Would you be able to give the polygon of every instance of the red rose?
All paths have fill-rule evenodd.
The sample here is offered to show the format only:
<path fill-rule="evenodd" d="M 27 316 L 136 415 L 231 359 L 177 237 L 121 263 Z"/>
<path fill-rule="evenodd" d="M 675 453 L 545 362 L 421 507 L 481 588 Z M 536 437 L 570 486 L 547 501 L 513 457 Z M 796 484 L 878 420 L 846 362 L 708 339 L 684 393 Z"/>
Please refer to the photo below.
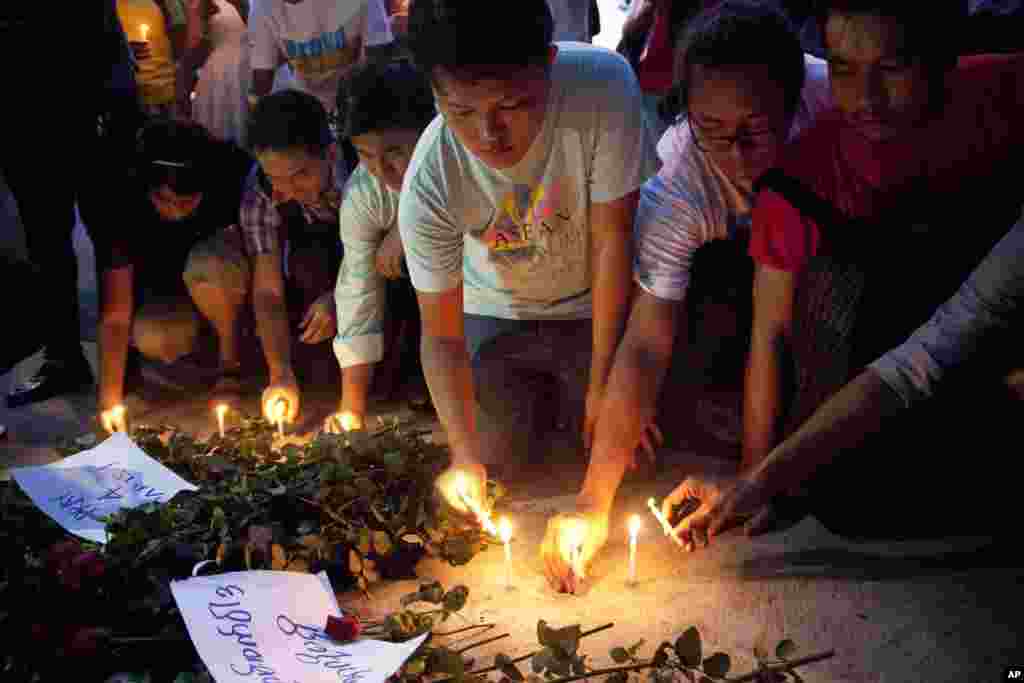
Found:
<path fill-rule="evenodd" d="M 358 638 L 362 630 L 362 626 L 357 616 L 353 615 L 348 615 L 339 618 L 328 615 L 325 633 L 333 640 L 341 642 L 348 642 L 353 641 Z"/>

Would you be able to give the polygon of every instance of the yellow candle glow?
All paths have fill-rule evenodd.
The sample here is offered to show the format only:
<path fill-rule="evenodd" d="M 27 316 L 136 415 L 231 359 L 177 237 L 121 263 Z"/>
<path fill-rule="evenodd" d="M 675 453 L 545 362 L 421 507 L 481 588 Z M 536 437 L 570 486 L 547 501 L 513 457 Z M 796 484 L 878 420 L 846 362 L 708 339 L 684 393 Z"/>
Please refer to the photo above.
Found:
<path fill-rule="evenodd" d="M 126 431 L 126 411 L 125 406 L 121 404 L 117 404 L 111 408 L 102 412 L 101 419 L 104 427 L 107 431 L 112 433 L 118 431 Z"/>
<path fill-rule="evenodd" d="M 225 404 L 219 404 L 216 408 L 217 419 L 218 419 L 219 434 L 222 439 L 225 437 L 225 419 L 230 407 Z"/>
<path fill-rule="evenodd" d="M 148 42 L 148 35 L 150 28 L 147 24 L 140 24 L 139 31 L 141 36 L 142 42 Z"/>
<path fill-rule="evenodd" d="M 576 577 L 581 580 L 585 578 L 585 573 L 583 565 L 582 550 L 588 533 L 588 527 L 587 522 L 581 519 L 570 520 L 570 522 L 565 530 L 565 540 L 568 546 L 568 555 L 567 559 Z"/>
<path fill-rule="evenodd" d="M 507 517 L 502 517 L 499 521 L 498 527 L 499 531 L 499 536 L 504 545 L 505 563 L 505 582 L 506 588 L 512 588 L 511 575 L 511 550 L 510 543 L 512 536 L 512 527 L 510 522 Z"/>
<path fill-rule="evenodd" d="M 274 418 L 278 427 L 278 434 L 280 438 L 284 438 L 284 423 L 287 410 L 287 402 L 283 399 L 279 399 L 275 405 Z"/>
<path fill-rule="evenodd" d="M 660 524 L 666 536 L 670 537 L 677 546 L 684 547 L 683 543 L 674 532 L 672 527 L 658 508 L 654 499 L 655 498 L 650 498 L 647 503 L 649 508 Z"/>
<path fill-rule="evenodd" d="M 642 525 L 641 518 L 637 515 L 631 515 L 628 526 L 629 532 L 629 567 L 628 580 L 630 584 L 636 584 L 637 580 L 636 560 L 638 535 Z"/>
<path fill-rule="evenodd" d="M 455 495 L 472 514 L 476 517 L 482 528 L 493 536 L 501 537 L 499 530 L 495 525 L 491 517 L 490 512 L 484 509 L 481 504 L 469 495 L 469 483 L 467 475 L 463 472 L 459 471 L 455 473 L 452 484 Z"/>
<path fill-rule="evenodd" d="M 358 429 L 360 425 L 357 417 L 348 411 L 341 413 L 339 422 L 344 432 L 349 432 Z"/>

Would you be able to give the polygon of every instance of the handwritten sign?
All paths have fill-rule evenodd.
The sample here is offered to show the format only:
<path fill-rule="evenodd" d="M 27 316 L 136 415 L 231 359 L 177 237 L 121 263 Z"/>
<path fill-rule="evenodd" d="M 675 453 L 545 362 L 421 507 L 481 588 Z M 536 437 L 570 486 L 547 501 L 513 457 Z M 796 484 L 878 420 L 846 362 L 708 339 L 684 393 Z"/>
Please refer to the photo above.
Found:
<path fill-rule="evenodd" d="M 171 583 L 171 590 L 196 649 L 217 683 L 383 683 L 399 669 L 425 639 L 427 635 L 399 644 L 370 640 L 341 644 L 328 639 L 323 629 L 329 616 L 342 616 L 330 583 L 324 571 L 317 575 L 276 571 L 249 571 L 186 579 Z"/>
<path fill-rule="evenodd" d="M 106 543 L 104 517 L 124 508 L 133 508 L 149 503 L 165 503 L 182 490 L 198 490 L 194 486 L 146 454 L 125 434 L 117 432 L 95 447 L 47 465 L 15 468 L 10 472 L 18 484 L 40 509 L 73 534 L 98 543 Z"/>

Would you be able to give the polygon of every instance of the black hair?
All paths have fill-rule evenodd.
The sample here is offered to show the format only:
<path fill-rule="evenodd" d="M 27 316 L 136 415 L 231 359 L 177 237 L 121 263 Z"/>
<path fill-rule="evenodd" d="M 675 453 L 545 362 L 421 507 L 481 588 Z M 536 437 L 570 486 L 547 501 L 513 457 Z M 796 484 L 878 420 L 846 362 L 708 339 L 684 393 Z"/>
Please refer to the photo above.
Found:
<path fill-rule="evenodd" d="M 827 20 L 833 14 L 869 15 L 892 18 L 903 27 L 908 48 L 913 54 L 931 65 L 938 75 L 950 70 L 955 66 L 963 44 L 966 40 L 964 28 L 967 24 L 968 14 L 967 2 L 963 0 L 932 0 L 926 4 L 883 0 L 819 0 L 817 10 L 819 28 L 824 39 Z"/>
<path fill-rule="evenodd" d="M 434 98 L 429 81 L 408 60 L 402 59 L 390 62 L 371 62 L 358 65 L 340 84 L 337 99 L 337 112 L 339 127 L 339 137 L 348 138 L 373 131 L 397 129 L 423 131 L 436 115 Z"/>
<path fill-rule="evenodd" d="M 436 79 L 435 69 L 439 68 L 455 77 L 464 79 L 499 78 L 508 72 L 547 64 L 553 35 L 553 16 L 546 0 L 514 0 L 496 3 L 479 0 L 415 0 L 409 10 L 408 49 L 416 65 L 431 79 Z"/>
<path fill-rule="evenodd" d="M 678 81 L 661 112 L 666 118 L 674 119 L 687 109 L 692 66 L 715 67 L 748 64 L 765 64 L 784 90 L 787 113 L 793 115 L 799 103 L 805 79 L 805 57 L 797 32 L 787 17 L 771 3 L 748 0 L 728 0 L 713 8 L 706 10 L 694 16 L 676 50 L 675 67 Z"/>
<path fill-rule="evenodd" d="M 334 141 L 327 112 L 319 99 L 309 94 L 293 89 L 288 89 L 260 98 L 249 119 L 247 133 L 248 144 L 254 155 L 266 151 L 281 151 L 302 147 L 310 156 L 323 157 L 327 149 Z"/>
<path fill-rule="evenodd" d="M 165 185 L 179 194 L 190 195 L 205 191 L 213 180 L 210 176 L 211 161 L 220 150 L 220 145 L 201 124 L 193 122 L 159 118 L 148 121 L 138 132 L 134 167 L 134 174 L 147 192 Z"/>

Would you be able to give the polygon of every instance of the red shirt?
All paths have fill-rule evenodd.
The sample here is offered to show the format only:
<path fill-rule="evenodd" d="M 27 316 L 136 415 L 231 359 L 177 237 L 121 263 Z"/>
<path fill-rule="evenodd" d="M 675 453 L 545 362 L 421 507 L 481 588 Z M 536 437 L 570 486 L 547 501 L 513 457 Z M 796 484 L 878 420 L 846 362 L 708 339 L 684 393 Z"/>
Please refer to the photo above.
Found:
<path fill-rule="evenodd" d="M 869 219 L 882 215 L 912 186 L 926 189 L 935 202 L 949 202 L 951 208 L 963 209 L 957 202 L 1012 201 L 1024 203 L 1024 185 L 1019 180 L 1024 148 L 1024 54 L 962 58 L 949 80 L 949 97 L 941 115 L 903 139 L 873 145 L 843 124 L 839 111 L 824 113 L 788 152 L 780 167 L 851 219 Z M 819 227 L 776 193 L 765 189 L 758 196 L 752 217 L 751 256 L 757 263 L 797 274 L 819 248 Z M 984 192 L 964 193 L 964 185 L 988 177 L 1014 184 L 1016 197 L 1004 197 L 1001 183 L 983 187 Z M 975 205 L 977 220 L 985 220 L 985 203 Z M 877 239 L 884 248 L 884 235 L 865 235 L 865 239 Z"/>

